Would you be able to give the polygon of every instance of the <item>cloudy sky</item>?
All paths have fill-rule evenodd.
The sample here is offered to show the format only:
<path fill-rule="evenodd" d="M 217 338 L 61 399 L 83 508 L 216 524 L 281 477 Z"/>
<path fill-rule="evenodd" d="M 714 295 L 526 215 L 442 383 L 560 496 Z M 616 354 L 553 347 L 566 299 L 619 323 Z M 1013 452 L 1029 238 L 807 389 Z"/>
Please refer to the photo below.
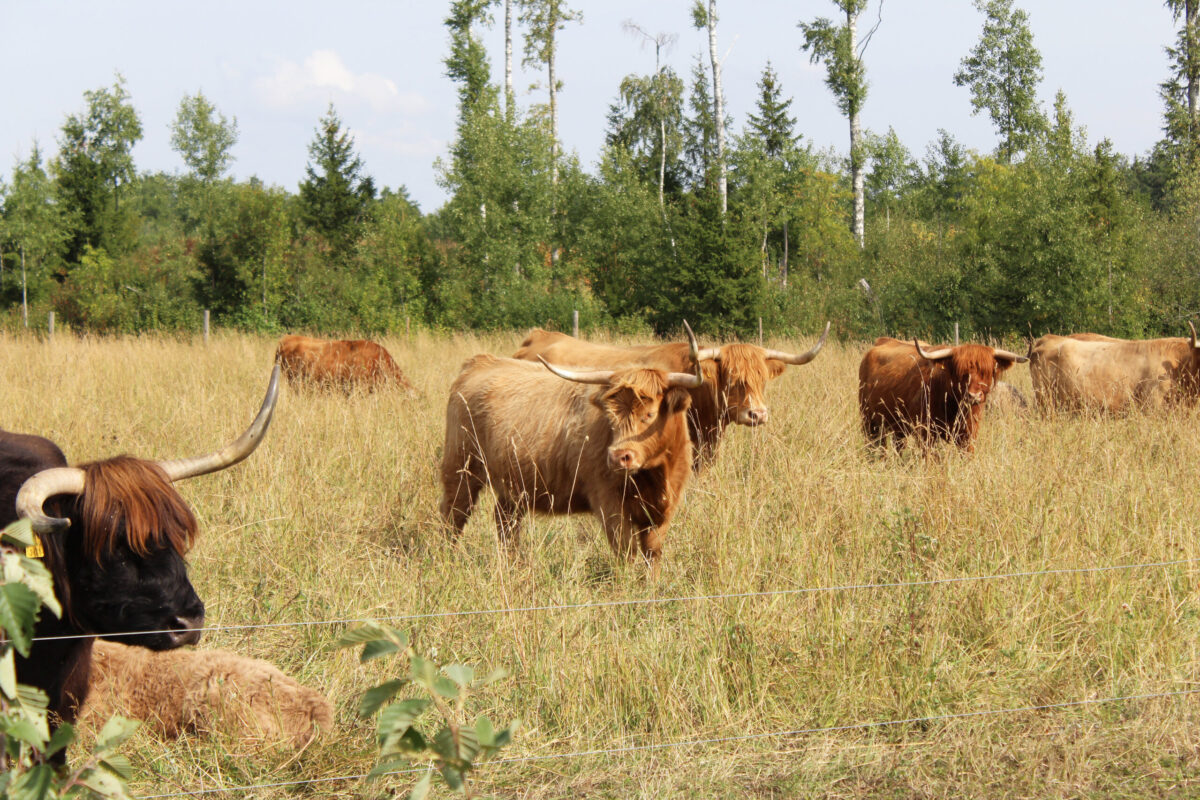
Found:
<path fill-rule="evenodd" d="M 143 122 L 144 137 L 133 153 L 139 170 L 181 172 L 184 165 L 169 146 L 169 126 L 184 95 L 202 91 L 224 115 L 237 118 L 240 135 L 233 171 L 238 180 L 253 176 L 294 191 L 303 174 L 316 124 L 331 101 L 354 136 L 358 152 L 379 186 L 404 186 L 425 212 L 437 209 L 446 198 L 437 183 L 435 161 L 445 154 L 454 131 L 456 91 L 444 74 L 447 0 L 345 0 L 341 2 L 229 0 L 189 3 L 140 0 L 0 0 L 1 73 L 0 180 L 35 142 L 53 154 L 64 118 L 84 108 L 83 92 L 111 85 L 119 71 Z M 1060 88 L 1091 142 L 1108 137 L 1122 154 L 1143 156 L 1161 135 L 1161 104 L 1156 91 L 1168 68 L 1163 48 L 1173 41 L 1174 25 L 1161 0 L 1016 0 L 1029 13 L 1036 43 L 1044 58 L 1043 100 L 1048 108 Z M 882 0 L 872 0 L 863 27 L 880 22 L 866 52 L 870 90 L 863 114 L 865 126 L 881 134 L 891 127 L 919 158 L 943 128 L 972 148 L 989 151 L 997 140 L 987 117 L 972 117 L 967 90 L 953 85 L 952 74 L 979 37 L 983 17 L 968 0 Z M 601 149 L 607 111 L 623 74 L 652 72 L 655 53 L 621 28 L 626 19 L 651 32 L 679 35 L 666 60 L 688 81 L 695 56 L 707 52 L 707 36 L 690 28 L 690 0 L 571 0 L 585 18 L 560 33 L 561 137 L 590 167 Z M 847 128 L 824 84 L 823 67 L 809 65 L 796 22 L 835 14 L 830 0 L 718 0 L 718 42 L 725 59 L 726 92 L 735 130 L 740 130 L 757 97 L 756 84 L 768 59 L 775 66 L 803 136 L 816 147 L 846 150 Z M 500 22 L 485 36 L 496 82 L 502 80 L 503 42 Z M 517 77 L 520 104 L 544 102 L 544 91 L 528 89 L 540 76 L 527 70 Z"/>

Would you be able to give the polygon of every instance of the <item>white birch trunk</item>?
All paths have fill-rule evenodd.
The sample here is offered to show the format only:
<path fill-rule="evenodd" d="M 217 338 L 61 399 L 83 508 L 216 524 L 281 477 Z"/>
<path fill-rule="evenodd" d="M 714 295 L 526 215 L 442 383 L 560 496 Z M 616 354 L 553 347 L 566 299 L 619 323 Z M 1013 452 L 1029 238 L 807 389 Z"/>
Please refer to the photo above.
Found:
<path fill-rule="evenodd" d="M 865 248 L 865 219 L 863 159 L 861 139 L 862 135 L 859 111 L 858 107 L 852 107 L 849 114 L 850 134 L 850 161 L 854 206 L 853 234 L 860 248 Z M 857 14 L 847 9 L 847 23 L 849 34 L 849 49 L 851 58 L 857 58 Z"/>
<path fill-rule="evenodd" d="M 510 123 L 514 120 L 515 110 L 515 95 L 513 87 L 512 33 L 512 6 L 513 0 L 505 0 L 505 21 L 504 25 L 505 37 L 505 110 L 506 118 Z"/>
<path fill-rule="evenodd" d="M 660 155 L 659 178 L 658 194 L 661 207 L 665 208 L 664 190 L 665 184 L 665 168 L 666 156 L 665 149 L 666 143 L 665 120 L 660 119 Z"/>
<path fill-rule="evenodd" d="M 709 39 L 710 60 L 712 65 L 714 98 L 714 118 L 717 147 L 718 186 L 720 195 L 722 217 L 727 213 L 727 172 L 725 154 L 725 131 L 723 97 L 721 75 L 721 63 L 718 57 L 716 33 L 716 0 L 708 0 L 707 26 Z"/>

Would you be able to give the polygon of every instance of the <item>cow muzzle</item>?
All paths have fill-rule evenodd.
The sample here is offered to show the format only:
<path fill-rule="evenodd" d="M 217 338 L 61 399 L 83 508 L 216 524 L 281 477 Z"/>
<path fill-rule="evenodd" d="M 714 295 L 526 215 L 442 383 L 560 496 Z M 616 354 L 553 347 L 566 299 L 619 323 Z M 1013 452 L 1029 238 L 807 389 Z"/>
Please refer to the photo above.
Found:
<path fill-rule="evenodd" d="M 969 404 L 973 406 L 983 404 L 986 399 L 986 394 L 982 392 L 968 392 L 967 399 Z"/>
<path fill-rule="evenodd" d="M 608 464 L 611 470 L 630 474 L 637 472 L 641 466 L 641 461 L 632 449 L 624 448 L 613 448 L 608 451 Z"/>
<path fill-rule="evenodd" d="M 743 408 L 739 410 L 737 420 L 738 424 L 754 427 L 766 423 L 769 416 L 769 411 L 767 407 L 763 406 L 761 407 Z"/>
<path fill-rule="evenodd" d="M 205 617 L 202 612 L 199 616 L 189 616 L 177 615 L 169 624 L 167 634 L 171 647 L 177 647 L 196 644 L 201 640 Z"/>

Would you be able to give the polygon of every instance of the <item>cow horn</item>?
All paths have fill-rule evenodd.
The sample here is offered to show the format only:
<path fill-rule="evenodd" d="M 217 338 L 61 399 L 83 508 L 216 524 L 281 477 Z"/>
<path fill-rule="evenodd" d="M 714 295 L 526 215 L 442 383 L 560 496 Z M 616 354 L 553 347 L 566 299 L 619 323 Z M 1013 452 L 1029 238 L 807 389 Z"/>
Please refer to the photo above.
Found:
<path fill-rule="evenodd" d="M 221 450 L 207 455 L 193 458 L 162 461 L 156 462 L 172 482 L 217 471 L 238 463 L 250 455 L 260 444 L 269 426 L 278 395 L 278 387 L 280 368 L 277 363 L 272 372 L 271 378 L 261 407 L 254 421 L 238 438 Z"/>
<path fill-rule="evenodd" d="M 1191 346 L 1194 350 L 1198 348 L 1197 342 L 1196 331 L 1193 324 L 1189 319 L 1188 323 L 1191 334 Z"/>
<path fill-rule="evenodd" d="M 58 467 L 40 471 L 25 481 L 18 491 L 15 506 L 19 517 L 29 519 L 33 530 L 39 534 L 50 534 L 64 531 L 70 527 L 70 519 L 46 516 L 43 508 L 46 499 L 56 495 L 81 495 L 85 489 L 85 472 L 76 467 Z M 270 382 L 260 411 L 251 425 L 237 440 L 218 452 L 198 458 L 156 462 L 171 481 L 205 474 L 236 464 L 251 454 L 261 441 L 269 425 L 278 394 L 278 382 L 280 369 L 277 364 L 273 370 Z"/>
<path fill-rule="evenodd" d="M 46 515 L 43 509 L 44 502 L 52 496 L 64 494 L 79 495 L 84 491 L 85 474 L 83 470 L 75 467 L 58 467 L 43 470 L 28 478 L 19 489 L 15 504 L 18 517 L 30 520 L 33 532 L 44 535 L 65 531 L 71 525 L 68 518 L 51 517 Z"/>
<path fill-rule="evenodd" d="M 790 365 L 802 365 L 812 361 L 820 351 L 826 341 L 828 333 L 830 329 L 830 322 L 827 323 L 817 343 L 808 351 L 802 354 L 794 354 L 783 351 L 775 350 L 771 349 L 766 351 L 764 358 L 778 360 Z"/>
<path fill-rule="evenodd" d="M 700 387 L 703 383 L 703 377 L 699 367 L 699 362 L 696 362 L 697 368 L 697 374 L 671 372 L 667 374 L 668 385 L 672 387 L 680 387 L 692 389 Z"/>
<path fill-rule="evenodd" d="M 926 352 L 922 347 L 919 340 L 914 339 L 914 343 L 920 356 L 928 360 L 934 361 L 944 359 L 950 356 L 953 352 L 953 348 L 945 348 L 931 352 Z"/>
<path fill-rule="evenodd" d="M 690 388 L 695 388 L 703 384 L 703 371 L 700 365 L 699 348 L 697 339 L 689 324 L 684 319 L 683 323 L 689 342 L 689 354 L 692 361 L 695 372 L 695 376 L 699 381 L 695 386 Z"/>
<path fill-rule="evenodd" d="M 612 370 L 602 371 L 590 371 L 586 372 L 558 367 L 548 362 L 540 354 L 536 357 L 549 370 L 560 377 L 571 381 L 590 384 L 608 384 L 616 371 Z"/>
<path fill-rule="evenodd" d="M 1020 355 L 1010 351 L 998 348 L 994 348 L 994 356 L 999 359 L 1011 360 L 1016 363 L 1024 363 L 1029 360 L 1028 356 Z"/>

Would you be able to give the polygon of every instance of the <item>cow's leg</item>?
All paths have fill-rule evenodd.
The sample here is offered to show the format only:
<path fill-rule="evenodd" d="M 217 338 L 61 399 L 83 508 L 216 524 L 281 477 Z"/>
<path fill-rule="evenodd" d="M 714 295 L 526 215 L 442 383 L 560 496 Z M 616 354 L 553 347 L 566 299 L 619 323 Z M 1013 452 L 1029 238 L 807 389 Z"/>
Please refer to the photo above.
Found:
<path fill-rule="evenodd" d="M 509 550 L 515 549 L 518 544 L 520 526 L 529 506 L 522 500 L 514 501 L 508 498 L 498 498 L 495 507 L 494 512 L 499 540 Z"/>
<path fill-rule="evenodd" d="M 447 459 L 443 464 L 443 496 L 440 508 L 442 519 L 456 536 L 460 534 L 471 514 L 485 481 L 473 470 L 475 460 L 469 456 L 462 460 L 461 465 L 456 468 L 453 459 Z"/>
<path fill-rule="evenodd" d="M 652 578 L 658 578 L 660 571 L 662 546 L 665 539 L 667 526 L 665 524 L 654 527 L 648 527 L 641 530 L 638 535 L 638 540 L 641 555 L 648 565 Z"/>

